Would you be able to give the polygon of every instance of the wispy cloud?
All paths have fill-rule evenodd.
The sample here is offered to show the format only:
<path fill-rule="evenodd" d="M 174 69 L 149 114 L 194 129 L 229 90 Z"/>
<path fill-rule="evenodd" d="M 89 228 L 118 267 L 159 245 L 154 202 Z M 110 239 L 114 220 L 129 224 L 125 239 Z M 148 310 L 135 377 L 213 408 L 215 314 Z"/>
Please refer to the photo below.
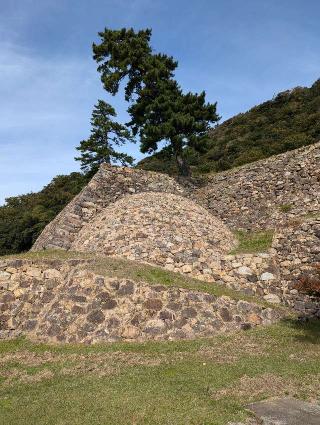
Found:
<path fill-rule="evenodd" d="M 198 91 L 206 90 L 209 102 L 218 101 L 218 112 L 224 119 L 243 111 L 271 97 L 279 91 L 299 85 L 309 85 L 319 77 L 320 62 L 319 47 L 319 1 L 310 0 L 307 8 L 301 0 L 271 0 L 267 2 L 228 0 L 221 2 L 202 0 L 196 2 L 155 0 L 63 0 L 15 0 L 1 1 L 0 25 L 0 205 L 7 196 L 38 190 L 58 173 L 67 173 L 79 167 L 73 160 L 76 145 L 89 134 L 91 109 L 99 97 L 111 102 L 119 113 L 119 121 L 126 121 L 126 105 L 121 97 L 111 98 L 102 89 L 95 65 L 91 58 L 90 44 L 105 25 L 115 28 L 132 26 L 136 28 L 153 27 L 152 46 L 158 51 L 171 54 L 180 61 L 176 77 L 185 90 Z M 136 144 L 125 148 L 137 158 L 141 157 Z"/>
<path fill-rule="evenodd" d="M 74 162 L 75 148 L 83 138 L 89 134 L 91 109 L 98 98 L 104 96 L 95 66 L 90 57 L 87 61 L 72 58 L 68 60 L 64 57 L 44 58 L 14 44 L 4 43 L 0 45 L 0 115 L 1 119 L 0 132 L 0 204 L 4 202 L 5 197 L 26 192 L 39 190 L 43 185 L 49 182 L 51 178 L 60 173 L 67 173 L 78 168 L 78 164 Z"/>

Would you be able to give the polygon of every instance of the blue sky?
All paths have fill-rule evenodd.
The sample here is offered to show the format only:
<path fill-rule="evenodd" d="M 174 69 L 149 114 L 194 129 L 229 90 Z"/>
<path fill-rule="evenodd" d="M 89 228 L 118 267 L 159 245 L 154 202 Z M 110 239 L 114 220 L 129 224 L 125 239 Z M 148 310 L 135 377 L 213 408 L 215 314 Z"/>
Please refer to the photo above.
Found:
<path fill-rule="evenodd" d="M 270 98 L 278 92 L 297 86 L 309 86 L 320 77 L 320 24 L 320 2 L 316 0 L 90 0 L 0 0 L 0 205 L 6 197 L 39 190 L 56 175 L 78 170 L 79 166 L 74 160 L 75 148 L 89 134 L 91 110 L 99 97 L 114 104 L 121 121 L 126 121 L 126 105 L 120 96 L 111 99 L 102 89 L 95 63 L 92 59 L 91 43 L 98 40 L 97 35 L 105 26 L 113 28 L 132 27 L 137 29 L 149 27 L 153 29 L 152 45 L 154 50 L 172 55 L 180 62 L 176 77 L 184 90 L 199 91 L 206 90 L 208 101 L 218 102 L 218 113 L 225 119 Z M 139 159 L 141 155 L 137 146 L 131 145 L 125 149 Z"/>

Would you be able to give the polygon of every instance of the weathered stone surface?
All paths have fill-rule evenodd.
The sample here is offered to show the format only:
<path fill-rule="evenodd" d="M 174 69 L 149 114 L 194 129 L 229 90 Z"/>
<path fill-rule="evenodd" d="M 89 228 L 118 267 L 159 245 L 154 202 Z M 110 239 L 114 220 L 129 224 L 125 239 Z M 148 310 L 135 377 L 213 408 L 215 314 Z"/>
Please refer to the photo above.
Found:
<path fill-rule="evenodd" d="M 223 307 L 220 311 L 220 315 L 224 322 L 228 322 L 232 321 L 232 315 L 231 315 L 229 310 L 227 309 L 229 308 Z"/>
<path fill-rule="evenodd" d="M 102 277 L 86 269 L 86 259 L 76 265 L 72 261 L 58 262 L 56 266 L 60 274 L 50 273 L 51 276 L 55 275 L 55 285 L 49 291 L 46 287 L 46 279 L 39 280 L 35 277 L 28 276 L 28 285 L 24 285 L 24 279 L 17 279 L 15 290 L 0 290 L 0 338 L 13 337 L 21 334 L 30 335 L 33 339 L 41 341 L 92 343 L 102 341 L 131 340 L 170 340 L 180 338 L 206 337 L 214 334 L 246 328 L 248 322 L 252 326 L 276 321 L 281 317 L 277 311 L 243 301 L 236 302 L 228 297 L 217 297 L 197 291 L 157 285 L 151 286 L 145 283 L 122 279 L 103 277 L 103 287 L 97 284 L 97 279 Z M 44 275 L 45 270 L 48 270 L 48 262 L 24 260 L 16 271 L 17 276 L 25 277 L 25 270 L 31 267 L 38 270 L 37 275 Z M 16 291 L 20 291 L 18 297 Z"/>
<path fill-rule="evenodd" d="M 204 208 L 185 198 L 174 194 L 149 192 L 125 196 L 104 209 L 96 218 L 82 228 L 71 245 L 71 250 L 96 252 L 100 255 L 110 254 L 158 265 L 171 270 L 194 275 L 210 275 L 213 269 L 219 269 L 220 255 L 227 252 L 235 245 L 234 237 L 221 221 L 214 218 Z"/>
<path fill-rule="evenodd" d="M 78 315 L 79 314 L 85 314 L 86 310 L 86 309 L 81 306 L 75 305 L 72 308 L 71 313 L 74 314 Z"/>
<path fill-rule="evenodd" d="M 117 301 L 114 299 L 109 299 L 107 300 L 102 302 L 101 304 L 101 308 L 104 310 L 110 310 L 116 307 L 117 305 Z"/>
<path fill-rule="evenodd" d="M 57 279 L 61 278 L 61 272 L 55 269 L 48 269 L 44 271 L 43 275 L 45 279 Z"/>
<path fill-rule="evenodd" d="M 180 179 L 179 182 L 165 175 L 133 169 L 103 165 L 85 189 L 49 224 L 36 243 L 33 249 L 56 248 L 69 249 L 76 246 L 83 235 L 84 241 L 103 255 L 119 255 L 135 260 L 159 265 L 169 270 L 188 274 L 206 281 L 224 283 L 233 289 L 240 290 L 249 295 L 264 296 L 270 294 L 278 296 L 280 301 L 296 309 L 303 315 L 320 315 L 319 301 L 307 295 L 296 293 L 293 286 L 302 273 L 309 273 L 313 264 L 320 261 L 320 250 L 319 241 L 320 229 L 319 220 L 306 220 L 305 215 L 319 213 L 320 187 L 320 141 L 319 143 L 237 168 L 210 176 L 201 184 L 195 180 Z M 232 243 L 228 229 L 222 225 L 221 221 L 231 228 L 246 230 L 276 228 L 272 249 L 267 253 L 256 255 L 226 255 Z M 7 267 L 12 277 L 0 283 L 1 290 L 13 289 L 15 285 L 15 268 L 21 266 L 18 260 L 11 260 Z M 42 276 L 37 267 L 29 267 L 25 274 L 40 279 L 48 275 L 45 270 Z M 132 289 L 124 285 L 119 294 L 128 295 Z M 90 226 L 94 227 L 88 238 L 84 235 Z M 103 278 L 97 276 L 97 284 L 103 286 Z M 57 269 L 53 262 L 47 269 Z M 103 235 L 104 220 L 107 226 Z M 91 238 L 95 231 L 97 239 Z M 118 208 L 115 216 L 113 208 Z"/>
<path fill-rule="evenodd" d="M 4 271 L 0 271 L 0 281 L 6 281 L 10 279 L 11 275 L 10 273 Z"/>
<path fill-rule="evenodd" d="M 146 309 L 151 310 L 156 310 L 158 311 L 162 309 L 163 304 L 161 300 L 159 299 L 149 299 L 145 301 L 144 305 Z"/>
<path fill-rule="evenodd" d="M 179 195 L 184 194 L 185 190 L 173 179 L 165 175 L 136 169 L 121 167 L 114 167 L 103 164 L 98 172 L 89 183 L 59 215 L 47 226 L 38 239 L 33 247 L 33 250 L 39 250 L 47 248 L 69 249 L 79 231 L 105 208 L 125 195 L 129 195 L 146 192 L 162 192 L 171 193 Z"/>
<path fill-rule="evenodd" d="M 268 294 L 263 297 L 266 301 L 267 301 L 271 303 L 279 304 L 281 301 L 279 297 L 280 296 L 278 296 L 274 294 Z"/>
<path fill-rule="evenodd" d="M 95 310 L 88 314 L 87 319 L 90 322 L 95 324 L 99 324 L 104 322 L 105 318 L 105 317 L 101 310 Z"/>
<path fill-rule="evenodd" d="M 320 212 L 320 186 L 319 182 L 320 164 L 320 142 L 310 146 L 304 147 L 220 173 L 212 174 L 205 185 L 192 191 L 192 198 L 197 200 L 230 227 L 236 229 L 260 229 L 273 228 L 290 223 L 293 218 L 301 217 L 308 213 Z M 288 211 L 284 210 L 283 206 L 289 206 Z"/>
<path fill-rule="evenodd" d="M 252 275 L 253 273 L 251 269 L 249 267 L 245 266 L 240 266 L 242 267 L 239 267 L 237 271 L 239 273 L 237 274 L 248 276 L 248 275 Z"/>
<path fill-rule="evenodd" d="M 298 282 L 299 278 L 305 275 L 314 275 L 314 265 L 320 264 L 319 238 L 317 236 L 317 232 L 320 228 L 320 218 L 310 218 L 308 219 L 280 229 L 275 236 L 272 248 L 272 253 L 278 265 L 280 286 L 285 295 L 283 297 L 286 304 L 296 309 L 304 315 L 320 317 L 320 299 L 309 295 L 300 294 L 294 289 L 294 285 Z"/>
<path fill-rule="evenodd" d="M 274 280 L 276 278 L 273 273 L 268 272 L 264 272 L 260 277 L 261 280 L 263 281 L 267 281 Z"/>
<path fill-rule="evenodd" d="M 320 421 L 320 405 L 308 403 L 294 399 L 286 398 L 282 399 L 268 400 L 250 404 L 248 407 L 261 421 L 262 425 L 319 425 Z"/>
<path fill-rule="evenodd" d="M 197 310 L 195 308 L 191 307 L 184 308 L 181 312 L 183 318 L 193 318 L 197 316 Z"/>
<path fill-rule="evenodd" d="M 294 287 L 300 276 L 314 273 L 313 266 L 320 262 L 320 256 L 317 250 L 319 245 L 316 232 L 320 227 L 320 220 L 316 218 L 310 218 L 299 223 L 279 229 L 275 234 L 272 246 L 268 253 L 227 255 L 221 257 L 221 266 L 220 277 L 223 283 L 233 289 L 261 297 L 276 303 L 280 302 L 297 310 L 301 315 L 320 317 L 320 299 L 298 292 Z M 238 269 L 247 267 L 252 271 L 253 275 L 239 274 Z"/>
<path fill-rule="evenodd" d="M 129 326 L 131 325 L 127 326 L 126 326 L 122 332 L 121 336 L 126 339 L 136 339 L 138 338 L 140 333 L 138 328 L 134 326 Z"/>
<path fill-rule="evenodd" d="M 135 286 L 133 282 L 127 281 L 125 283 L 121 285 L 118 291 L 118 295 L 130 295 L 134 293 L 134 290 Z"/>

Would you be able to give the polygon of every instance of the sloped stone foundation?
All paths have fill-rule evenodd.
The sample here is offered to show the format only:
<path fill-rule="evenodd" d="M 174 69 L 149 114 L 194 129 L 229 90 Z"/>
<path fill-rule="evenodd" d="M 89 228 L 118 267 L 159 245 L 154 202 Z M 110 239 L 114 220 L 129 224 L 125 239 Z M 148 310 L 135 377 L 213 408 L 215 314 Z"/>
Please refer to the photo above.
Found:
<path fill-rule="evenodd" d="M 217 297 L 210 294 L 197 291 L 159 285 L 151 285 L 127 279 L 112 278 L 99 275 L 88 269 L 88 262 L 80 260 L 58 261 L 5 260 L 1 262 L 0 271 L 0 338 L 6 338 L 26 335 L 33 340 L 55 342 L 90 343 L 102 342 L 188 339 L 211 336 L 220 333 L 250 328 L 262 324 L 271 324 L 281 317 L 279 310 L 266 307 L 245 301 L 237 301 L 225 296 Z"/>

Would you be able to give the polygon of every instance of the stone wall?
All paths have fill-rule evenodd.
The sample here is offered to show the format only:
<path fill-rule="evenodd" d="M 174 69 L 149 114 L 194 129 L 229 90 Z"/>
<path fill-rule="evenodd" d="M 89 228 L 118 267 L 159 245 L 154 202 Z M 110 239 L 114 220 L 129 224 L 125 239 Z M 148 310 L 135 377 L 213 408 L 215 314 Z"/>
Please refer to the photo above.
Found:
<path fill-rule="evenodd" d="M 320 219 L 314 218 L 305 221 L 301 223 L 298 222 L 291 226 L 279 230 L 275 235 L 271 253 L 278 266 L 279 274 L 278 280 L 281 284 L 282 291 L 285 295 L 287 305 L 299 310 L 306 311 L 307 314 L 314 314 L 320 316 L 320 299 L 315 297 L 304 297 L 298 294 L 298 292 L 294 287 L 299 278 L 303 275 L 309 275 L 314 273 L 314 266 L 320 263 Z"/>
<path fill-rule="evenodd" d="M 113 167 L 104 164 L 90 182 L 74 200 L 47 226 L 33 246 L 33 250 L 40 250 L 46 248 L 56 248 L 69 249 L 79 231 L 105 208 L 126 195 L 147 192 L 169 193 L 187 197 L 202 205 L 214 216 L 218 217 L 232 229 L 261 229 L 278 227 L 306 214 L 320 212 L 320 141 L 319 143 L 249 164 L 239 168 L 212 175 L 199 188 L 199 182 L 179 179 L 179 183 L 167 175 L 122 167 Z"/>
<path fill-rule="evenodd" d="M 154 264 L 175 272 L 190 273 L 195 277 L 202 278 L 208 277 L 211 272 L 220 268 L 220 259 L 221 255 L 229 252 L 236 244 L 235 237 L 220 220 L 212 216 L 207 210 L 188 199 L 173 194 L 150 192 L 125 196 L 107 207 L 93 220 L 82 228 L 71 246 L 72 251 L 96 252 L 100 255 L 114 255 L 133 260 Z"/>
<path fill-rule="evenodd" d="M 226 256 L 221 259 L 221 273 L 213 275 L 215 283 L 220 283 L 226 285 L 232 289 L 240 291 L 247 295 L 254 295 L 262 298 L 270 303 L 279 304 L 281 303 L 294 309 L 300 316 L 315 317 L 320 317 L 320 299 L 306 294 L 299 293 L 294 287 L 301 272 L 287 274 L 285 279 L 283 276 L 283 266 L 279 264 L 277 256 L 271 253 L 262 253 L 260 254 L 240 254 L 233 256 Z M 298 269 L 293 260 L 285 260 L 291 270 Z M 310 265 L 304 269 L 310 271 Z"/>
<path fill-rule="evenodd" d="M 265 253 L 228 255 L 221 258 L 221 270 L 219 275 L 215 278 L 222 283 L 235 290 L 242 291 L 248 295 L 255 295 L 260 297 L 264 297 L 265 300 L 276 303 L 280 303 L 283 299 L 279 296 L 279 271 L 273 257 L 269 253 Z M 278 294 L 275 296 L 270 296 L 270 294 Z"/>
<path fill-rule="evenodd" d="M 82 227 L 93 220 L 103 209 L 127 195 L 147 192 L 168 193 L 187 197 L 202 205 L 213 215 L 224 221 L 232 229 L 261 229 L 278 227 L 306 214 L 320 212 L 320 143 L 319 143 L 249 164 L 242 167 L 210 176 L 205 184 L 200 187 L 198 182 L 180 179 L 179 183 L 167 175 L 135 169 L 102 165 L 98 172 L 83 190 L 44 230 L 34 245 L 33 250 L 39 250 L 45 248 L 58 248 L 69 249 Z"/>
<path fill-rule="evenodd" d="M 258 254 L 247 254 L 229 255 L 221 257 L 221 269 L 219 274 L 212 272 L 212 279 L 222 283 L 233 289 L 242 291 L 249 295 L 257 295 L 272 303 L 282 303 L 292 308 L 304 316 L 315 316 L 320 317 L 320 298 L 300 293 L 294 287 L 302 275 L 313 273 L 313 266 L 320 263 L 320 219 L 310 219 L 284 228 L 275 233 L 272 247 L 269 252 Z"/>
<path fill-rule="evenodd" d="M 303 314 L 318 314 L 318 300 L 297 294 L 293 286 L 297 279 L 297 275 L 307 262 L 314 262 L 314 257 L 308 258 L 310 248 L 314 253 L 319 245 L 317 237 L 309 234 L 307 244 L 305 237 L 316 225 L 306 225 L 307 231 L 294 227 L 311 214 L 319 214 L 320 192 L 320 143 L 260 161 L 232 170 L 210 176 L 206 184 L 199 187 L 195 182 L 182 180 L 176 181 L 166 175 L 121 167 L 103 166 L 83 191 L 48 225 L 35 244 L 33 250 L 52 248 L 95 251 L 102 255 L 117 255 L 143 262 L 159 265 L 167 269 L 180 272 L 209 281 L 222 282 L 233 288 L 258 295 L 274 302 L 283 302 L 294 307 Z M 249 230 L 269 228 L 276 228 L 274 246 L 270 253 L 255 255 L 239 255 L 235 257 L 225 255 L 234 244 L 232 236 L 223 222 L 233 229 L 244 228 Z"/>
<path fill-rule="evenodd" d="M 106 341 L 132 340 L 141 341 L 153 339 L 158 340 L 170 340 L 210 336 L 219 333 L 241 329 L 248 329 L 253 326 L 272 323 L 280 318 L 280 311 L 243 301 L 237 301 L 225 296 L 217 297 L 203 292 L 135 282 L 131 280 L 115 278 L 98 275 L 91 271 L 87 261 L 79 260 L 57 261 L 6 260 L 0 262 L 0 337 L 5 338 L 26 335 L 30 338 L 39 341 L 92 343 Z"/>
<path fill-rule="evenodd" d="M 160 192 L 171 193 L 179 195 L 184 195 L 185 191 L 175 180 L 166 175 L 162 174 L 124 167 L 116 167 L 103 164 L 97 173 L 89 183 L 61 212 L 43 231 L 32 248 L 33 251 L 52 248 L 59 249 L 69 249 L 75 238 L 84 225 L 91 221 L 106 207 L 126 195 L 147 192 Z"/>
<path fill-rule="evenodd" d="M 218 217 L 233 229 L 262 229 L 278 227 L 306 214 L 319 212 L 320 208 L 320 142 L 316 144 L 262 160 L 234 169 L 224 172 L 215 174 L 210 176 L 206 185 L 194 191 L 193 198 L 206 207 L 214 216 Z"/>

